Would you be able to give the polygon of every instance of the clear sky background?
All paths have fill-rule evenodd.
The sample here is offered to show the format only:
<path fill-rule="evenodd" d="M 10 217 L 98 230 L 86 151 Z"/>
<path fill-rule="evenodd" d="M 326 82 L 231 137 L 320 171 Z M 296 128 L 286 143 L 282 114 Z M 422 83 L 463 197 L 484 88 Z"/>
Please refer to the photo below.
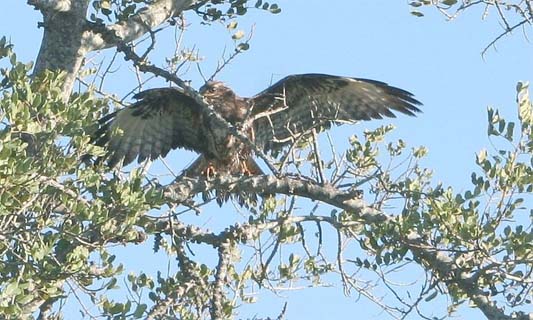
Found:
<path fill-rule="evenodd" d="M 240 28 L 248 31 L 255 22 L 255 30 L 249 52 L 240 56 L 217 77 L 233 87 L 242 96 L 252 95 L 267 87 L 271 82 L 289 74 L 315 72 L 375 79 L 412 91 L 423 104 L 423 114 L 416 118 L 401 117 L 377 124 L 393 122 L 397 127 L 394 136 L 403 138 L 411 146 L 425 145 L 430 152 L 424 164 L 434 170 L 435 180 L 460 190 L 470 186 L 470 173 L 475 169 L 475 153 L 484 148 L 491 149 L 486 133 L 486 108 L 492 105 L 510 117 L 516 118 L 515 87 L 518 80 L 533 80 L 533 45 L 529 43 L 520 30 L 511 36 L 504 38 L 482 58 L 481 50 L 502 31 L 493 12 L 483 21 L 481 10 L 474 9 L 452 22 L 445 21 L 444 17 L 433 10 L 425 10 L 426 17 L 418 18 L 411 15 L 407 1 L 374 0 L 319 1 L 315 0 L 280 0 L 281 14 L 276 15 L 255 11 L 240 20 Z M 243 316 L 268 314 L 274 316 L 288 296 L 289 305 L 287 314 L 289 319 L 314 319 L 337 318 L 380 319 L 385 317 L 378 308 L 362 300 L 356 302 L 354 297 L 343 297 L 341 288 L 331 289 L 315 289 L 299 292 L 283 293 L 281 299 L 268 295 L 258 304 L 243 307 Z M 0 34 L 11 39 L 20 60 L 34 60 L 38 52 L 42 31 L 36 28 L 41 15 L 20 0 L 3 0 L 0 10 Z M 225 46 L 232 50 L 227 32 L 223 26 L 201 26 L 198 19 L 189 14 L 187 20 L 192 24 L 184 39 L 185 46 L 195 46 L 206 60 L 203 64 L 204 73 L 208 75 L 214 68 Z M 130 64 L 122 64 L 119 70 L 107 80 L 106 90 L 122 95 L 128 92 L 135 83 L 129 70 Z M 141 257 L 136 248 L 123 251 L 131 265 L 143 270 L 148 267 L 138 260 L 158 261 L 156 257 Z M 176 151 L 170 158 L 178 173 L 193 156 Z M 342 127 L 335 132 L 342 136 L 376 125 L 363 123 L 356 127 Z M 457 318 L 470 319 L 481 317 L 479 312 L 463 307 Z M 192 69 L 184 78 L 192 80 L 196 88 L 202 84 L 201 77 Z M 158 45 L 163 55 L 172 52 L 173 47 L 160 40 Z M 337 139 L 339 146 L 346 146 L 346 140 Z M 154 56 L 155 62 L 161 62 L 161 56 Z M 162 85 L 156 81 L 148 86 Z M 142 255 L 152 255 L 147 249 Z"/>

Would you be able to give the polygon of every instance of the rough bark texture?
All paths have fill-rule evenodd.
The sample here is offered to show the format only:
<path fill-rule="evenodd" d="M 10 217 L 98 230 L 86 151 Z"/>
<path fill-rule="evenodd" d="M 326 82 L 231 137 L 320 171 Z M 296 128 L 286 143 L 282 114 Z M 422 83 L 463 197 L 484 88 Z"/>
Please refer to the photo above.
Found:
<path fill-rule="evenodd" d="M 140 37 L 161 24 L 171 17 L 177 16 L 191 5 L 194 1 L 190 0 L 161 0 L 155 2 L 146 9 L 141 11 L 127 20 L 106 27 L 103 33 L 93 30 L 85 34 L 86 41 L 92 50 L 97 50 L 116 46 L 121 42 L 128 43 Z M 115 36 L 114 40 L 109 35 Z"/>
<path fill-rule="evenodd" d="M 88 1 L 71 1 L 69 6 L 63 1 L 58 1 L 54 6 L 51 0 L 42 7 L 40 7 L 36 0 L 33 4 L 40 9 L 43 15 L 43 25 L 44 31 L 40 49 L 36 62 L 34 72 L 34 76 L 47 69 L 52 70 L 60 70 L 64 71 L 66 75 L 63 89 L 65 100 L 67 99 L 72 89 L 77 73 L 82 65 L 83 59 L 88 51 L 86 47 L 82 42 L 82 36 L 84 31 L 85 21 L 88 5 Z"/>
<path fill-rule="evenodd" d="M 31 0 L 27 2 L 42 12 L 44 32 L 34 71 L 34 76 L 46 70 L 60 70 L 65 72 L 65 81 L 63 87 L 64 97 L 67 101 L 72 90 L 77 75 L 82 65 L 84 58 L 88 52 L 116 46 L 120 43 L 133 41 L 157 26 L 165 22 L 168 18 L 179 15 L 182 11 L 191 5 L 192 0 L 158 0 L 126 21 L 107 26 L 101 26 L 90 23 L 86 20 L 89 1 L 83 0 L 74 0 L 70 1 L 60 0 Z"/>
<path fill-rule="evenodd" d="M 89 23 L 86 18 L 89 0 L 29 0 L 28 3 L 42 12 L 44 33 L 39 54 L 36 61 L 34 76 L 48 69 L 64 71 L 66 75 L 63 87 L 64 98 L 68 99 L 85 56 L 88 52 L 116 46 L 135 40 L 171 17 L 176 16 L 192 4 L 193 0 L 158 0 L 127 20 L 113 25 L 97 25 Z M 215 189 L 242 191 L 252 193 L 297 195 L 330 204 L 344 210 L 356 213 L 360 221 L 349 222 L 355 224 L 377 224 L 392 221 L 395 217 L 376 210 L 359 199 L 356 192 L 347 192 L 331 186 L 325 186 L 300 179 L 286 177 L 260 176 L 241 179 L 226 177 L 211 181 L 196 179 L 181 180 L 164 189 L 165 195 L 176 203 L 185 203 L 195 194 Z M 266 221 L 260 225 L 245 224 L 232 227 L 225 231 L 217 234 L 203 231 L 199 229 L 192 230 L 188 225 L 157 225 L 159 231 L 178 236 L 182 235 L 218 247 L 220 267 L 216 276 L 216 285 L 211 312 L 214 319 L 223 315 L 223 306 L 219 296 L 223 294 L 226 270 L 229 262 L 227 258 L 228 247 L 227 243 L 234 238 L 245 239 L 248 234 L 255 234 L 262 230 L 275 228 L 281 223 L 298 223 L 304 221 L 322 221 L 340 228 L 350 226 L 331 217 L 309 215 L 305 216 L 291 216 L 282 221 Z M 424 262 L 439 277 L 446 280 L 448 285 L 457 287 L 469 297 L 489 319 L 532 319 L 533 315 L 522 313 L 512 316 L 495 306 L 488 293 L 476 287 L 474 276 L 461 274 L 454 261 L 446 255 L 441 253 L 423 239 L 419 234 L 413 233 L 402 239 L 402 244 L 408 247 L 416 258 Z M 48 306 L 47 301 L 37 300 L 27 307 L 30 315 L 41 307 L 43 314 L 47 314 Z"/>
<path fill-rule="evenodd" d="M 286 224 L 297 223 L 305 221 L 319 221 L 328 223 L 337 228 L 349 227 L 355 224 L 376 224 L 393 221 L 395 217 L 375 209 L 368 205 L 362 200 L 358 199 L 356 193 L 347 192 L 328 185 L 322 186 L 310 181 L 286 177 L 278 178 L 271 176 L 260 176 L 245 178 L 238 178 L 226 176 L 210 181 L 199 179 L 182 179 L 163 189 L 166 196 L 178 202 L 185 202 L 195 194 L 218 188 L 230 191 L 242 191 L 250 193 L 298 195 L 307 198 L 321 201 L 358 215 L 361 221 L 353 221 L 348 224 L 329 217 L 311 215 L 307 216 L 291 216 L 280 222 Z M 490 293 L 479 289 L 474 280 L 476 274 L 464 274 L 461 269 L 451 258 L 423 239 L 421 235 L 414 231 L 402 239 L 402 244 L 410 250 L 415 258 L 421 261 L 450 287 L 456 287 L 467 295 L 471 301 L 475 303 L 487 318 L 500 320 L 509 319 L 529 320 L 533 319 L 533 313 L 518 312 L 512 315 L 507 314 L 506 310 L 497 307 L 494 301 L 490 299 Z M 174 228 L 173 232 L 179 233 L 185 230 L 208 243 L 219 244 L 231 239 L 252 239 L 254 234 L 278 226 L 280 221 L 276 220 L 257 225 L 243 224 L 227 230 L 219 234 L 213 234 L 185 228 L 179 231 Z M 161 225 L 161 231 L 166 228 Z"/>

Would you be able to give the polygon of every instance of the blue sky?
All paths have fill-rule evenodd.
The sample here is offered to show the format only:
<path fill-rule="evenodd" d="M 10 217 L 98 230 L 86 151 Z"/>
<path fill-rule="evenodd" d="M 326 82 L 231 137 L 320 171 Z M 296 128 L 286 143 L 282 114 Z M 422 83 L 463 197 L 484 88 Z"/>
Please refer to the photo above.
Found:
<path fill-rule="evenodd" d="M 250 50 L 239 57 L 218 76 L 243 96 L 252 95 L 264 89 L 271 81 L 293 73 L 317 72 L 381 80 L 413 92 L 423 104 L 423 114 L 416 118 L 401 117 L 378 124 L 393 122 L 397 127 L 394 136 L 403 138 L 411 146 L 425 145 L 430 152 L 424 164 L 434 170 L 435 179 L 460 190 L 469 186 L 470 174 L 475 168 L 475 153 L 484 148 L 490 149 L 490 142 L 486 137 L 486 110 L 489 105 L 498 108 L 505 115 L 515 117 L 515 88 L 517 81 L 533 79 L 533 45 L 527 41 L 521 31 L 503 39 L 482 58 L 481 50 L 502 31 L 493 12 L 483 21 L 481 10 L 475 9 L 448 23 L 441 14 L 428 9 L 424 18 L 417 18 L 409 14 L 408 1 L 364 0 L 357 1 L 279 0 L 282 14 L 274 15 L 256 11 L 241 19 L 239 28 L 248 31 L 254 23 L 255 29 Z M 313 319 L 354 317 L 380 319 L 385 316 L 374 305 L 343 296 L 339 288 L 289 293 L 288 319 Z M 42 32 L 35 28 L 41 15 L 22 1 L 5 0 L 0 11 L 0 34 L 11 38 L 20 60 L 34 60 L 38 51 Z M 185 46 L 197 48 L 205 59 L 202 65 L 206 75 L 213 69 L 225 45 L 231 51 L 231 42 L 223 26 L 208 27 L 199 25 L 199 20 L 189 15 L 191 26 L 184 39 Z M 120 77 L 129 71 L 129 65 L 123 64 L 118 72 L 108 79 L 106 89 L 120 95 L 129 91 L 135 79 Z M 284 300 L 269 296 L 256 306 L 252 305 L 244 308 L 249 315 L 270 310 L 273 316 L 281 308 Z M 343 127 L 335 131 L 342 137 L 376 125 L 364 123 L 356 127 Z M 182 168 L 183 159 L 193 159 L 189 153 L 174 153 L 171 159 L 177 159 L 176 172 Z M 201 77 L 192 69 L 185 78 L 193 80 L 193 86 L 201 86 Z M 458 318 L 471 319 L 472 311 L 462 307 Z M 159 41 L 161 51 L 168 54 L 173 48 Z M 127 249 L 125 255 L 134 263 L 135 249 Z M 339 146 L 346 146 L 346 140 L 338 139 Z M 155 81 L 148 86 L 155 86 L 162 83 Z M 155 61 L 161 61 L 161 57 L 154 56 Z"/>

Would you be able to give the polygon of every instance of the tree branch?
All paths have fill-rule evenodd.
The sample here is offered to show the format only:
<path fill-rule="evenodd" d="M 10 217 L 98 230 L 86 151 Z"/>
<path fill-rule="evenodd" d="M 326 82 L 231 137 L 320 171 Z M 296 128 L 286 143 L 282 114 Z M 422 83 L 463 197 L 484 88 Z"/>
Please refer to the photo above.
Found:
<path fill-rule="evenodd" d="M 232 243 L 244 243 L 257 239 L 262 232 L 275 229 L 281 226 L 296 225 L 307 222 L 327 223 L 339 231 L 363 225 L 375 226 L 389 223 L 398 224 L 396 217 L 373 208 L 359 198 L 359 193 L 341 190 L 330 185 L 322 186 L 314 182 L 287 177 L 278 178 L 273 176 L 258 176 L 241 178 L 228 176 L 219 176 L 212 180 L 185 177 L 177 180 L 172 185 L 156 187 L 164 193 L 168 201 L 178 204 L 189 201 L 196 194 L 220 188 L 229 192 L 246 192 L 250 193 L 295 195 L 323 202 L 352 213 L 357 217 L 351 220 L 342 220 L 335 216 L 306 215 L 302 216 L 286 216 L 275 219 L 257 220 L 242 224 L 234 224 L 217 234 L 179 221 L 170 222 L 166 219 L 144 217 L 145 221 L 140 224 L 144 226 L 172 236 L 183 241 L 209 245 L 219 250 L 219 265 L 214 285 L 221 291 L 226 283 L 221 280 L 226 272 L 228 247 Z M 415 258 L 450 288 L 455 288 L 466 294 L 471 301 L 476 304 L 488 319 L 509 319 L 529 320 L 533 314 L 518 312 L 512 315 L 507 314 L 490 299 L 490 294 L 480 288 L 475 274 L 466 273 L 448 254 L 431 244 L 415 231 L 398 239 L 399 245 L 407 247 Z M 214 295 L 212 299 L 215 304 L 210 311 L 212 315 L 222 312 L 220 307 L 221 301 L 214 301 Z"/>
<path fill-rule="evenodd" d="M 71 10 L 72 6 L 72 1 L 70 0 L 29 0 L 26 2 L 30 5 L 34 6 L 36 10 L 46 11 L 65 12 Z"/>
<path fill-rule="evenodd" d="M 123 43 L 127 43 L 135 40 L 163 23 L 169 18 L 177 16 L 194 2 L 193 0 L 158 0 L 153 3 L 129 18 L 128 20 L 119 22 L 115 24 L 107 26 L 103 26 L 93 25 L 89 26 L 90 31 L 84 35 L 84 39 L 91 50 L 98 50 L 113 47 Z"/>
<path fill-rule="evenodd" d="M 210 190 L 221 189 L 230 192 L 244 191 L 245 192 L 261 194 L 277 194 L 296 195 L 324 202 L 332 205 L 344 210 L 357 213 L 366 223 L 377 223 L 387 221 L 391 218 L 383 213 L 365 204 L 363 200 L 359 199 L 360 195 L 360 191 L 344 191 L 329 185 L 322 186 L 313 182 L 287 177 L 266 176 L 258 176 L 242 178 L 229 176 L 219 176 L 211 180 L 206 180 L 202 178 L 195 179 L 185 177 L 164 188 L 165 195 L 172 201 L 181 202 L 185 201 L 196 194 Z"/>
<path fill-rule="evenodd" d="M 36 0 L 34 6 L 40 10 L 43 15 L 43 21 L 42 25 L 44 29 L 43 37 L 33 72 L 33 77 L 39 74 L 46 70 L 58 70 L 66 72 L 62 90 L 64 100 L 67 101 L 72 90 L 76 76 L 82 64 L 84 56 L 88 51 L 84 45 L 82 39 L 85 27 L 88 1 L 68 1 L 68 8 L 64 1 L 40 1 Z"/>
<path fill-rule="evenodd" d="M 222 319 L 227 317 L 224 311 L 224 302 L 226 295 L 224 292 L 224 286 L 226 285 L 228 276 L 228 267 L 231 262 L 231 244 L 228 240 L 219 245 L 218 250 L 218 264 L 216 268 L 216 271 L 213 291 L 211 297 L 210 310 L 210 314 L 212 319 Z"/>
<path fill-rule="evenodd" d="M 195 100 L 202 109 L 202 111 L 206 117 L 212 119 L 214 124 L 227 131 L 253 150 L 256 156 L 262 159 L 275 176 L 279 176 L 279 171 L 273 164 L 273 159 L 267 155 L 252 142 L 248 136 L 244 134 L 218 114 L 209 104 L 205 102 L 203 97 L 185 82 L 175 75 L 165 70 L 146 62 L 143 58 L 139 56 L 128 46 L 122 43 L 118 45 L 118 49 L 124 53 L 127 60 L 132 60 L 139 69 L 140 71 L 153 73 L 155 75 L 162 77 L 168 81 L 172 82 L 181 87 L 185 93 Z"/>
<path fill-rule="evenodd" d="M 164 22 L 168 18 L 179 15 L 185 9 L 190 6 L 193 0 L 159 0 L 141 10 L 127 20 L 108 26 L 88 22 L 86 18 L 89 1 L 71 0 L 28 0 L 28 4 L 32 5 L 42 12 L 44 32 L 40 50 L 37 58 L 33 74 L 38 74 L 46 69 L 66 71 L 66 75 L 63 87 L 64 100 L 67 101 L 72 91 L 73 85 L 86 54 L 91 51 L 112 47 L 124 42 L 131 42 Z"/>
<path fill-rule="evenodd" d="M 395 217 L 382 212 L 369 206 L 351 192 L 346 192 L 329 185 L 322 186 L 310 181 L 285 177 L 277 178 L 273 176 L 260 176 L 241 178 L 222 176 L 212 180 L 184 178 L 175 182 L 171 185 L 163 188 L 165 195 L 173 201 L 182 202 L 199 193 L 218 188 L 232 192 L 243 192 L 265 194 L 275 194 L 296 195 L 323 202 L 356 214 L 359 221 L 340 221 L 335 217 L 317 216 L 313 215 L 305 216 L 292 216 L 274 220 L 270 220 L 260 224 L 247 224 L 235 226 L 218 235 L 202 235 L 203 238 L 208 239 L 210 243 L 221 243 L 222 238 L 235 237 L 241 241 L 248 239 L 254 239 L 261 231 L 279 226 L 280 223 L 287 224 L 293 224 L 307 221 L 326 222 L 338 229 L 364 224 L 373 225 L 387 223 L 396 223 Z M 512 319 L 529 320 L 532 315 L 521 312 L 509 316 L 501 309 L 496 306 L 495 302 L 489 299 L 489 294 L 480 289 L 473 279 L 464 274 L 461 268 L 457 266 L 452 258 L 425 241 L 421 235 L 412 230 L 410 234 L 400 240 L 412 253 L 417 259 L 422 261 L 449 286 L 456 287 L 466 294 L 480 309 L 489 319 Z"/>

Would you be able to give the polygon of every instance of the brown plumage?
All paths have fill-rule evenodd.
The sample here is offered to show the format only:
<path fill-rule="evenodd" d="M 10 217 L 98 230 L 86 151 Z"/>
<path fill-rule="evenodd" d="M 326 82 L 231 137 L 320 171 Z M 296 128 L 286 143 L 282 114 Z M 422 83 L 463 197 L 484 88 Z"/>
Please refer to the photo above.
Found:
<path fill-rule="evenodd" d="M 241 98 L 221 82 L 208 82 L 199 90 L 208 103 L 225 119 L 242 130 L 258 148 L 267 153 L 274 153 L 291 143 L 314 128 L 329 128 L 332 123 L 353 122 L 359 120 L 379 119 L 383 117 L 395 117 L 393 111 L 413 116 L 420 111 L 417 106 L 421 104 L 408 92 L 379 81 L 318 74 L 290 75 L 251 98 Z M 253 159 L 253 152 L 224 128 L 213 125 L 201 111 L 201 106 L 179 88 L 159 88 L 144 91 L 134 96 L 137 100 L 134 104 L 102 118 L 99 129 L 94 136 L 94 141 L 97 145 L 106 146 L 108 151 L 107 157 L 110 167 L 121 163 L 125 165 L 135 160 L 155 159 L 160 156 L 166 156 L 170 149 L 183 148 L 197 152 L 201 156 L 185 171 L 188 176 L 202 174 L 223 173 L 237 175 L 262 173 Z"/>

